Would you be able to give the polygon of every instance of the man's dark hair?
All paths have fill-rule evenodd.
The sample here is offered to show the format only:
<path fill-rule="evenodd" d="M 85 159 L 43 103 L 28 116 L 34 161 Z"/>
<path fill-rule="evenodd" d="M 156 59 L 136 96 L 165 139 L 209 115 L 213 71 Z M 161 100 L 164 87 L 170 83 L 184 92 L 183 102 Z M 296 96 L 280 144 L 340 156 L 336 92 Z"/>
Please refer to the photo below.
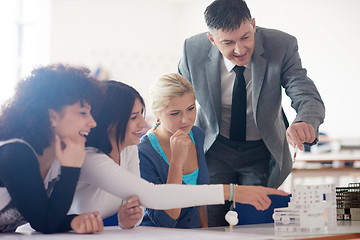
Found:
<path fill-rule="evenodd" d="M 238 29 L 243 21 L 252 19 L 250 12 L 245 1 L 241 0 L 216 0 L 210 4 L 206 9 L 204 13 L 205 19 L 207 25 L 210 30 L 214 29 L 218 30 L 220 29 L 225 31 Z"/>

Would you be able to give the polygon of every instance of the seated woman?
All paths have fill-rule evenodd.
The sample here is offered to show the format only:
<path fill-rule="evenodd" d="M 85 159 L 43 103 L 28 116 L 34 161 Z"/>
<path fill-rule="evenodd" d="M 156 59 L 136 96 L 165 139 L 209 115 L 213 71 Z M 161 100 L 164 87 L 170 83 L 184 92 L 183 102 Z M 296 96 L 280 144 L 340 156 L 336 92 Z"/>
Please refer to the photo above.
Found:
<path fill-rule="evenodd" d="M 104 98 L 102 102 L 94 107 L 93 114 L 98 126 L 91 132 L 86 143 L 87 147 L 86 166 L 82 171 L 70 211 L 72 213 L 79 213 L 85 211 L 89 211 L 98 210 L 103 218 L 109 217 L 118 211 L 118 223 L 121 228 L 130 228 L 140 224 L 143 216 L 143 210 L 140 206 L 137 196 L 133 196 L 124 200 L 106 191 L 101 188 L 102 184 L 116 185 L 117 182 L 106 177 L 110 173 L 119 167 L 140 178 L 138 151 L 137 145 L 139 142 L 142 129 L 147 126 L 143 116 L 144 112 L 144 103 L 143 99 L 135 89 L 123 83 L 114 81 L 103 81 L 104 86 Z M 100 163 L 103 176 L 89 182 L 88 179 L 92 177 L 90 170 L 97 170 Z"/>
<path fill-rule="evenodd" d="M 78 215 L 67 215 L 71 204 L 80 172 L 85 156 L 85 145 L 86 137 L 96 124 L 90 113 L 91 106 L 96 98 L 99 89 L 98 81 L 89 75 L 90 71 L 84 68 L 76 68 L 59 64 L 34 69 L 29 77 L 19 82 L 15 94 L 11 100 L 3 106 L 0 118 L 0 232 L 12 232 L 19 226 L 28 222 L 37 231 L 45 233 L 52 233 L 73 230 L 78 233 L 86 233 L 99 232 L 103 230 L 103 224 L 98 212 L 89 213 Z"/>
<path fill-rule="evenodd" d="M 158 79 L 152 87 L 150 94 L 152 98 L 152 110 L 157 120 L 154 128 L 150 129 L 148 133 L 142 137 L 139 146 L 139 150 L 141 177 L 156 184 L 209 184 L 210 180 L 204 152 L 204 134 L 202 130 L 194 125 L 196 114 L 195 96 L 191 83 L 178 74 L 167 74 Z M 142 225 L 149 226 L 180 228 L 191 228 L 208 227 L 204 207 L 198 207 L 181 208 L 166 210 L 162 210 L 146 209 L 146 213 Z"/>
<path fill-rule="evenodd" d="M 271 202 L 267 194 L 287 195 L 287 193 L 276 189 L 258 186 L 239 186 L 218 184 L 212 185 L 155 184 L 151 183 L 128 171 L 124 164 L 131 162 L 127 159 L 137 152 L 132 150 L 126 151 L 130 146 L 139 143 L 141 130 L 145 125 L 143 117 L 143 104 L 139 98 L 130 93 L 124 95 L 126 99 L 116 100 L 118 92 L 114 86 L 109 85 L 106 90 L 105 99 L 94 106 L 94 117 L 98 125 L 89 135 L 87 145 L 87 154 L 82 168 L 72 211 L 78 212 L 85 211 L 92 211 L 89 209 L 99 209 L 101 216 L 109 216 L 117 212 L 123 198 L 127 200 L 125 205 L 121 205 L 125 213 L 118 215 L 121 219 L 123 215 L 125 220 L 120 220 L 120 226 L 127 228 L 135 226 L 142 216 L 141 206 L 148 208 L 161 210 L 215 204 L 222 204 L 235 194 L 236 201 L 251 204 L 260 210 L 267 209 Z M 111 113 L 126 108 L 128 123 L 120 121 L 119 115 Z M 133 128 L 128 125 L 134 121 L 141 121 Z M 121 124 L 125 124 L 127 128 L 125 132 Z M 108 97 L 111 104 L 106 104 Z M 127 88 L 131 93 L 133 88 Z M 112 114 L 106 116 L 107 111 Z M 137 149 L 134 145 L 131 149 Z M 104 128 L 99 127 L 103 124 Z"/>

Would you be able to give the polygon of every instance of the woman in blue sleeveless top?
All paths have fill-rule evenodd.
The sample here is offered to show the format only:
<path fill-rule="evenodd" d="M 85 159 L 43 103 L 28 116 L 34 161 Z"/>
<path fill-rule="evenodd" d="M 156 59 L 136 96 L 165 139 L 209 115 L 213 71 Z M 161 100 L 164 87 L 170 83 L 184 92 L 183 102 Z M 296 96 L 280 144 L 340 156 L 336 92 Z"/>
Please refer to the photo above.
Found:
<path fill-rule="evenodd" d="M 140 167 L 141 177 L 156 184 L 209 184 L 209 174 L 206 164 L 203 145 L 204 145 L 204 134 L 202 130 L 194 125 L 196 114 L 195 96 L 191 83 L 178 74 L 169 74 L 161 77 L 151 88 L 152 105 L 152 109 L 157 121 L 155 125 L 146 135 L 142 137 L 139 147 Z M 204 206 L 199 207 L 192 207 L 180 209 L 161 210 L 147 209 L 142 225 L 175 228 L 190 228 L 207 227 L 207 221 L 204 212 Z"/>

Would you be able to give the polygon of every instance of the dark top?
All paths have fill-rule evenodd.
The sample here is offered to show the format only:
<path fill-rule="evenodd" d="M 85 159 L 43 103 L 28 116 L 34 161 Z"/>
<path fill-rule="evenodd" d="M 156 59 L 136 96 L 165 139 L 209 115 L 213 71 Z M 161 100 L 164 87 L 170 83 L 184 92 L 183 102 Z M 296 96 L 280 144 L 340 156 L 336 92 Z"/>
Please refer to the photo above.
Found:
<path fill-rule="evenodd" d="M 6 232 L 13 231 L 19 226 L 27 222 L 37 231 L 44 233 L 62 232 L 71 230 L 70 224 L 72 220 L 76 215 L 66 215 L 71 205 L 76 186 L 80 172 L 80 168 L 66 167 L 61 167 L 61 175 L 57 176 L 50 184 L 56 182 L 52 189 L 45 189 L 41 175 L 38 160 L 30 145 L 23 142 L 14 142 L 0 146 L 0 196 L 3 200 L 0 212 L 0 232 Z M 4 199 L 10 197 L 10 202 L 4 206 Z M 52 193 L 48 195 L 48 190 Z"/>
<path fill-rule="evenodd" d="M 141 142 L 138 146 L 139 151 L 140 167 L 141 177 L 150 182 L 157 184 L 166 184 L 167 180 L 169 164 L 163 160 L 162 156 L 153 148 L 147 136 L 146 135 L 141 138 Z M 188 208 L 182 208 L 179 218 L 176 220 L 172 219 L 164 210 L 156 210 L 147 208 L 145 211 L 145 215 L 141 225 L 146 226 L 151 226 L 175 228 L 200 228 L 200 222 L 199 207 L 190 207 Z M 192 129 L 194 137 L 198 160 L 198 170 L 199 168 L 197 184 L 209 184 L 210 179 L 206 162 L 204 151 L 204 132 L 199 128 L 195 126 Z M 161 197 L 166 198 L 166 195 Z"/>

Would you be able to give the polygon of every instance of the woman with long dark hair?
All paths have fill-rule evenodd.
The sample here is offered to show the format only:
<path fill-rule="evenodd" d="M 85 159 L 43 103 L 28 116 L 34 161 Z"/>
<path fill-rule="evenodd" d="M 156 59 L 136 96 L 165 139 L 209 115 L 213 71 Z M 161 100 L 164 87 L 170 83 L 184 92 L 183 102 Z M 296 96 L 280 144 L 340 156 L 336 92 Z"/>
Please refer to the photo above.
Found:
<path fill-rule="evenodd" d="M 107 191 L 107 185 L 117 184 L 112 179 L 107 177 L 120 168 L 127 171 L 135 176 L 140 177 L 138 150 L 137 145 L 139 142 L 142 129 L 148 125 L 144 119 L 145 102 L 139 93 L 132 87 L 124 83 L 110 80 L 102 82 L 104 89 L 104 98 L 94 106 L 93 116 L 97 123 L 97 127 L 89 134 L 86 144 L 86 160 L 82 169 L 79 181 L 70 213 L 77 213 L 98 210 L 104 219 L 118 212 L 118 223 L 121 228 L 131 228 L 140 224 L 143 216 L 143 211 L 136 196 L 130 196 L 126 198 L 122 198 L 114 195 L 111 191 Z"/>

